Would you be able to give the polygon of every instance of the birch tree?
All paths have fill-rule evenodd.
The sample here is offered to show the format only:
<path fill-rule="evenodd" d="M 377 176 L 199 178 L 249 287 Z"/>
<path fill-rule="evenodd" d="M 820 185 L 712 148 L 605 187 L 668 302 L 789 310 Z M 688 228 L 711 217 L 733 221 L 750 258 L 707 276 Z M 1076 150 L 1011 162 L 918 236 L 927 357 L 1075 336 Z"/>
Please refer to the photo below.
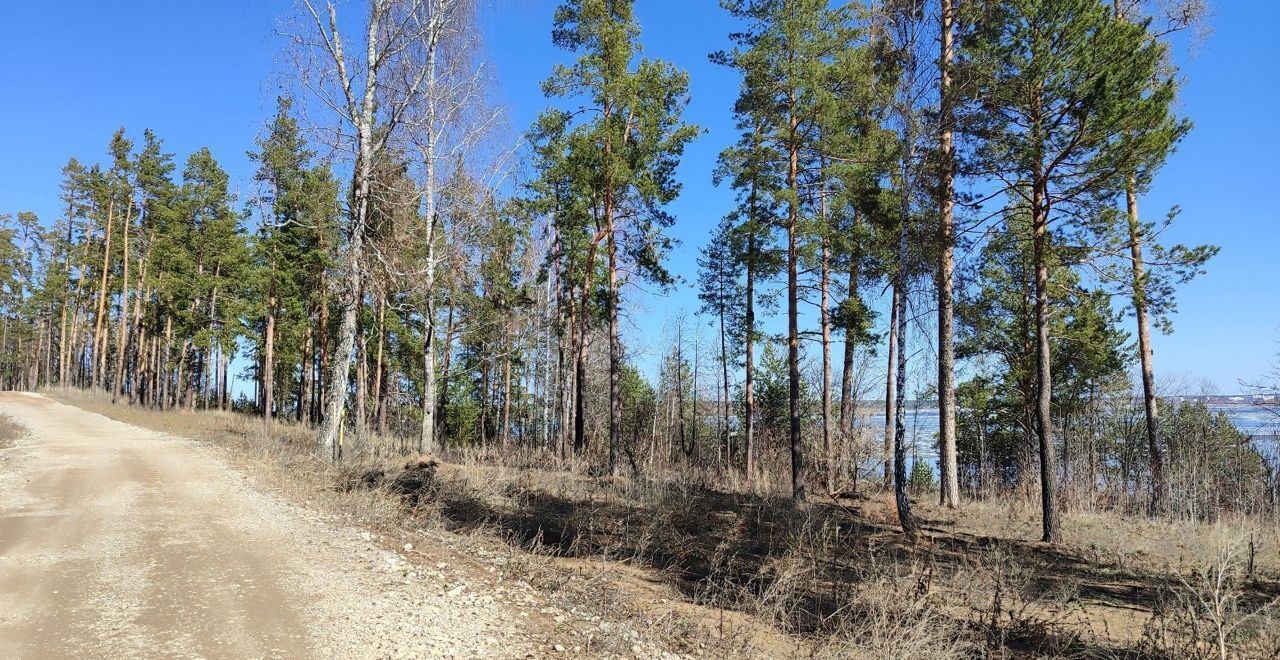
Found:
<path fill-rule="evenodd" d="M 326 134 L 333 138 L 335 150 L 349 170 L 350 180 L 342 247 L 338 250 L 340 278 L 338 288 L 339 320 L 319 441 L 320 452 L 331 461 L 340 457 L 343 423 L 350 386 L 350 367 L 355 351 L 356 330 L 365 266 L 365 236 L 368 228 L 375 161 L 383 154 L 391 140 L 400 133 L 404 119 L 428 83 L 432 68 L 405 64 L 419 46 L 431 42 L 432 21 L 423 21 L 426 0 L 369 0 L 359 30 L 351 30 L 340 21 L 336 2 L 303 0 L 293 37 L 300 81 L 331 118 Z"/>

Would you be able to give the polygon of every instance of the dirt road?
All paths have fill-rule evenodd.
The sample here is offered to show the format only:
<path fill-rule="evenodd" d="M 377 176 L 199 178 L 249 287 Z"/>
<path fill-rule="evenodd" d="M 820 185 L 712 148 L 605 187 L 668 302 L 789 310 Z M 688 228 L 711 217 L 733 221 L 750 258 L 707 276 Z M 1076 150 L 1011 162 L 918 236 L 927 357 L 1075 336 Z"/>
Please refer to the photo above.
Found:
<path fill-rule="evenodd" d="M 32 394 L 0 393 L 0 410 L 30 431 L 12 447 L 0 450 L 0 658 L 117 657 L 243 658 L 310 657 L 354 658 L 472 656 L 526 657 L 530 642 L 491 598 L 458 598 L 470 585 L 410 570 L 399 553 L 372 545 L 367 535 L 333 526 L 313 514 L 257 489 L 204 445 L 131 426 Z"/>

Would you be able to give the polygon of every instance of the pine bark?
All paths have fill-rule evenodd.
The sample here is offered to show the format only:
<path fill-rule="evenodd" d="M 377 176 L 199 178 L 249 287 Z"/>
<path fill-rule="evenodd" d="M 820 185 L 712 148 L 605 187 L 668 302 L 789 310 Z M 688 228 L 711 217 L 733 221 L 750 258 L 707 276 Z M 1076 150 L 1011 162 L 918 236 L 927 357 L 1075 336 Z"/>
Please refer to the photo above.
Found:
<path fill-rule="evenodd" d="M 1055 448 L 1052 441 L 1053 427 L 1051 403 L 1052 388 L 1049 319 L 1047 235 L 1049 206 L 1042 176 L 1033 181 L 1033 243 L 1035 270 L 1035 324 L 1037 351 L 1036 429 L 1039 442 L 1042 504 L 1042 541 L 1054 544 L 1061 539 L 1057 505 Z"/>
<path fill-rule="evenodd" d="M 724 465 L 732 464 L 734 446 L 731 439 L 730 422 L 730 384 L 725 317 L 723 305 L 719 317 L 719 329 L 721 352 L 722 380 L 722 422 L 721 426 L 723 436 L 721 440 L 724 446 L 725 456 Z"/>
<path fill-rule="evenodd" d="M 277 309 L 277 300 L 273 293 L 268 299 L 264 338 L 264 346 L 263 365 L 261 375 L 263 392 L 262 411 L 263 422 L 269 434 L 273 414 L 275 371 L 275 344 Z"/>
<path fill-rule="evenodd" d="M 511 402 L 511 356 L 512 346 L 508 338 L 504 338 L 505 348 L 503 362 L 503 408 L 501 420 L 501 444 L 504 450 L 509 450 L 511 446 L 510 422 Z M 509 329 L 504 326 L 504 334 L 509 333 Z"/>
<path fill-rule="evenodd" d="M 111 241 L 114 217 L 115 200 L 113 195 L 108 204 L 107 222 L 105 228 L 103 254 L 99 289 L 96 298 L 96 309 L 91 360 L 91 380 L 93 389 L 100 389 L 102 382 L 102 375 L 105 369 L 105 358 L 101 346 L 105 343 L 102 337 L 102 332 L 105 325 L 104 316 L 105 312 L 106 294 L 109 271 Z"/>
<path fill-rule="evenodd" d="M 806 494 L 801 427 L 800 395 L 801 379 L 799 362 L 798 293 L 798 253 L 797 236 L 799 229 L 799 134 L 798 129 L 799 119 L 796 107 L 796 95 L 793 89 L 789 99 L 789 128 L 790 132 L 787 183 L 792 195 L 788 203 L 787 237 L 787 276 L 788 358 L 789 386 L 788 393 L 789 439 L 792 479 L 792 498 L 797 501 L 806 500 Z"/>
<path fill-rule="evenodd" d="M 311 410 L 312 388 L 314 380 L 314 368 L 313 357 L 315 344 L 314 339 L 315 330 L 313 325 L 308 324 L 306 328 L 304 342 L 302 350 L 300 379 L 296 413 L 297 420 L 304 426 L 310 426 Z"/>
<path fill-rule="evenodd" d="M 1150 510 L 1153 515 L 1163 512 L 1167 506 L 1168 494 L 1164 471 L 1164 457 L 1159 435 L 1159 414 L 1155 382 L 1148 307 L 1145 292 L 1145 277 L 1142 247 L 1142 231 L 1137 204 L 1136 179 L 1131 175 L 1126 182 L 1126 196 L 1132 272 L 1133 302 L 1138 328 L 1138 341 L 1146 427 L 1152 483 Z"/>
<path fill-rule="evenodd" d="M 836 476 L 838 467 L 832 443 L 831 422 L 831 323 L 829 307 L 830 261 L 830 248 L 828 240 L 824 237 L 821 249 L 820 316 L 822 339 L 822 421 L 823 445 L 826 463 L 826 491 L 829 496 L 835 496 Z"/>
<path fill-rule="evenodd" d="M 610 475 L 616 476 L 619 472 L 618 456 L 622 430 L 622 406 L 621 375 L 623 356 L 623 348 L 620 333 L 619 312 L 620 296 L 615 238 L 612 225 L 612 209 L 610 201 L 606 201 L 609 226 L 608 247 L 609 287 L 609 381 L 610 401 L 609 424 L 609 447 L 608 468 Z M 611 200 L 611 195 L 605 199 Z"/>
<path fill-rule="evenodd" d="M 119 321 L 112 391 L 112 404 L 117 403 L 121 393 L 124 381 L 126 362 L 126 353 L 129 344 L 128 321 L 130 248 L 129 235 L 131 220 L 127 216 L 123 228 L 123 239 L 122 284 Z"/>
<path fill-rule="evenodd" d="M 385 292 L 379 295 L 379 304 L 377 324 L 377 343 L 374 372 L 371 382 L 373 389 L 374 423 L 378 433 L 383 434 L 385 418 L 384 411 L 385 407 L 384 376 L 384 355 L 387 330 L 385 326 L 386 298 Z"/>
<path fill-rule="evenodd" d="M 844 347 L 842 361 L 841 390 L 841 399 L 838 424 L 842 438 L 847 448 L 853 437 L 853 425 L 857 412 L 857 402 L 854 398 L 854 361 L 857 341 L 856 328 L 853 318 L 847 318 L 844 329 Z M 849 265 L 847 289 L 847 300 L 859 302 L 859 270 L 861 255 L 856 248 L 849 256 Z M 859 470 L 856 464 L 852 471 L 852 488 L 856 492 Z M 856 233 L 860 220 L 860 213 L 854 209 L 853 226 Z"/>

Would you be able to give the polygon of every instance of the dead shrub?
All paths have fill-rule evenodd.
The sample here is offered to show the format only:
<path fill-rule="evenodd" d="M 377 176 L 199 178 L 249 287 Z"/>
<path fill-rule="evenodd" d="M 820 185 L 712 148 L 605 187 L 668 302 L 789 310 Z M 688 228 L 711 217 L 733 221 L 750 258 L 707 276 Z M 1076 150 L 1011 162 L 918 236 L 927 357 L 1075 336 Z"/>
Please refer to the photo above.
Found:
<path fill-rule="evenodd" d="M 1179 576 L 1177 584 L 1163 591 L 1144 630 L 1142 644 L 1144 652 L 1155 657 L 1197 660 L 1280 657 L 1280 596 L 1269 597 L 1263 592 L 1251 588 L 1244 539 L 1236 538 L 1219 542 L 1216 560 L 1184 576 Z"/>
<path fill-rule="evenodd" d="M 409 507 L 417 507 L 420 501 L 425 498 L 434 498 L 439 491 L 440 486 L 437 477 L 438 462 L 433 459 L 427 460 L 413 459 L 406 463 L 401 472 L 394 477 L 387 487 L 390 492 L 400 496 Z"/>

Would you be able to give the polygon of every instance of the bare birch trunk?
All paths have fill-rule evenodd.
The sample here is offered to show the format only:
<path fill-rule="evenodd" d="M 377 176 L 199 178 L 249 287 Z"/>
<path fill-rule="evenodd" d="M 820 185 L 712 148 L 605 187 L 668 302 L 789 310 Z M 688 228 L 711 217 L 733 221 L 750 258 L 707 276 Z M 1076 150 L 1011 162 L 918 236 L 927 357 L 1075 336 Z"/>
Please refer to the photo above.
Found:
<path fill-rule="evenodd" d="M 940 80 L 939 85 L 941 124 L 940 148 L 942 153 L 939 241 L 940 245 L 937 279 L 938 335 L 939 454 L 940 462 L 940 505 L 954 509 L 960 505 L 956 441 L 956 397 L 953 319 L 954 225 L 954 159 L 951 72 L 954 15 L 951 0 L 940 0 L 941 31 Z"/>
<path fill-rule="evenodd" d="M 896 330 L 901 312 L 899 298 L 895 294 L 891 303 L 890 328 L 887 351 L 888 364 L 886 378 L 885 418 L 883 465 L 884 486 L 889 489 L 894 483 L 893 463 L 896 450 L 894 421 L 896 417 L 896 404 L 897 370 L 898 334 Z"/>
<path fill-rule="evenodd" d="M 264 350 L 262 371 L 260 376 L 263 394 L 262 408 L 261 412 L 264 424 L 265 432 L 269 434 L 273 414 L 275 367 L 275 343 L 277 308 L 277 301 L 273 292 L 268 298 L 266 320 L 264 332 Z"/>
<path fill-rule="evenodd" d="M 896 368 L 894 388 L 894 493 L 899 521 L 905 534 L 911 539 L 917 535 L 916 524 L 910 508 L 906 467 L 906 434 L 905 417 L 907 352 L 906 348 L 907 332 L 907 295 L 909 260 L 909 233 L 911 218 L 911 195 L 912 189 L 911 166 L 914 159 L 914 136 L 912 130 L 912 121 L 908 118 L 905 124 L 903 143 L 908 148 L 901 162 L 901 181 L 900 222 L 896 272 L 894 277 L 893 306 L 896 311 L 892 332 L 896 337 Z"/>
<path fill-rule="evenodd" d="M 356 131 L 358 152 L 353 174 L 348 244 L 343 256 L 342 268 L 344 275 L 342 297 L 339 302 L 341 314 L 336 351 L 332 360 L 324 418 L 319 435 L 319 444 L 322 454 L 332 462 L 340 458 L 342 429 L 350 380 L 350 365 L 354 356 L 356 328 L 363 277 L 363 244 L 369 209 L 369 200 L 373 175 L 375 115 L 377 80 L 379 72 L 379 32 L 388 7 L 384 2 L 376 1 L 372 4 L 366 27 L 364 85 L 362 98 L 357 101 L 346 73 L 346 63 L 337 34 L 337 21 L 334 9 L 330 6 L 329 22 L 335 45 L 331 52 L 346 94 L 348 113 Z"/>

